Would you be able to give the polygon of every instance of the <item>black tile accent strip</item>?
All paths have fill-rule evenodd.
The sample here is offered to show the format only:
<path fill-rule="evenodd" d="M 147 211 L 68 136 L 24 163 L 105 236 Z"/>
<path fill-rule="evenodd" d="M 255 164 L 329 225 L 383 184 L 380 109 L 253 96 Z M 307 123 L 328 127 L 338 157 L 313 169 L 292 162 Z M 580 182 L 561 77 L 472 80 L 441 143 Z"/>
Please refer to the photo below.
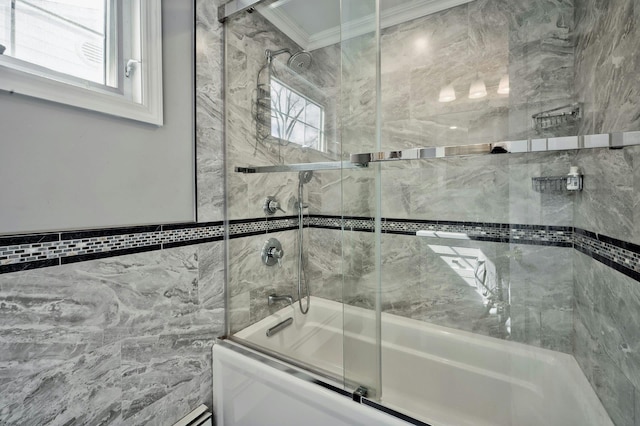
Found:
<path fill-rule="evenodd" d="M 581 246 L 577 245 L 576 244 L 575 249 L 584 254 L 606 265 L 637 281 L 640 281 L 640 272 L 630 269 L 620 264 Z"/>
<path fill-rule="evenodd" d="M 199 228 L 210 227 L 221 226 L 225 223 L 222 221 L 218 221 L 214 222 L 210 222 L 192 223 L 194 222 L 182 223 L 162 225 L 162 231 L 177 230 L 186 229 Z"/>
<path fill-rule="evenodd" d="M 102 237 L 118 235 L 125 235 L 156 232 L 161 230 L 161 225 L 151 225 L 147 226 L 141 226 L 121 228 L 112 228 L 91 230 L 87 230 L 64 232 L 60 234 L 62 240 L 66 240 L 83 239 L 97 237 Z"/>
<path fill-rule="evenodd" d="M 177 242 L 163 243 L 161 248 L 166 249 L 180 247 L 184 246 L 200 244 L 218 241 L 223 240 L 225 236 L 214 236 L 216 237 L 211 237 L 192 240 L 186 240 Z"/>
<path fill-rule="evenodd" d="M 5 265 L 0 265 L 0 274 L 16 272 L 24 271 L 34 269 L 56 266 L 60 265 L 60 261 L 57 257 L 56 259 L 51 259 L 21 263 L 17 263 Z"/>
<path fill-rule="evenodd" d="M 138 253 L 145 252 L 160 250 L 162 246 L 158 245 L 152 245 L 150 246 L 146 246 L 130 248 L 119 250 L 115 250 L 106 252 L 102 252 L 87 254 L 70 256 L 66 257 L 61 257 L 60 260 L 61 264 L 68 264 L 81 262 L 105 258 Z"/>
<path fill-rule="evenodd" d="M 9 246 L 31 244 L 59 241 L 60 237 L 59 233 L 47 233 L 45 234 L 31 234 L 19 235 L 4 237 L 0 237 L 0 247 Z"/>
<path fill-rule="evenodd" d="M 29 234 L 0 237 L 0 273 L 7 273 L 147 251 L 172 248 L 223 240 L 226 232 L 230 239 L 240 238 L 296 229 L 299 223 L 296 216 L 288 215 L 234 220 L 230 221 L 227 230 L 223 221 L 200 223 L 186 223 L 89 230 L 69 231 L 58 233 Z M 536 245 L 575 248 L 601 262 L 631 277 L 640 281 L 640 245 L 624 241 L 582 229 L 563 226 L 553 226 L 452 221 L 442 220 L 418 220 L 394 218 L 382 218 L 381 222 L 382 232 L 399 235 L 415 235 L 418 230 L 463 233 L 471 240 L 503 243 Z M 303 224 L 308 227 L 359 232 L 375 232 L 375 221 L 372 217 L 328 215 L 306 215 Z"/>
<path fill-rule="evenodd" d="M 589 238 L 601 241 L 608 244 L 636 253 L 640 253 L 640 245 L 635 244 L 621 240 L 616 239 L 605 235 L 595 233 L 578 228 L 575 229 L 576 234 L 589 237 Z"/>

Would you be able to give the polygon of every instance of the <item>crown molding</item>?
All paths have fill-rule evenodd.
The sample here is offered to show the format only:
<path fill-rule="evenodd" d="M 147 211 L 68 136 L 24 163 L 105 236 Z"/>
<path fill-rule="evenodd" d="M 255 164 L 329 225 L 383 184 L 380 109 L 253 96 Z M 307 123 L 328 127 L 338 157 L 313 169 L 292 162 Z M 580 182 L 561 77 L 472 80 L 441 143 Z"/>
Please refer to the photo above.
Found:
<path fill-rule="evenodd" d="M 273 7 L 276 4 L 269 6 L 260 5 L 255 8 L 260 14 L 290 38 L 304 50 L 309 50 L 309 44 L 310 34 L 305 30 L 295 21 L 288 14 L 284 13 L 281 9 Z"/>
<path fill-rule="evenodd" d="M 371 15 L 353 20 L 345 24 L 341 30 L 340 24 L 323 31 L 314 34 L 310 34 L 296 23 L 291 17 L 277 8 L 262 6 L 256 9 L 267 19 L 304 49 L 310 51 L 340 42 L 342 33 L 342 39 L 349 39 L 372 32 L 375 27 L 375 17 Z M 405 22 L 468 3 L 475 0 L 419 0 L 410 2 L 385 10 L 381 17 L 381 28 L 387 28 Z"/>

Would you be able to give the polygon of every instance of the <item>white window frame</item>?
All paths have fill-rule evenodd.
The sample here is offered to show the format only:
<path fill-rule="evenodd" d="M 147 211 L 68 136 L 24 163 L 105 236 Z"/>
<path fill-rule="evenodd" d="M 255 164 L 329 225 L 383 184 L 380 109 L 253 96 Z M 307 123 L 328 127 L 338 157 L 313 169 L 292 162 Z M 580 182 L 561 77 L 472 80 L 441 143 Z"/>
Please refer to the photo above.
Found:
<path fill-rule="evenodd" d="M 161 0 L 130 0 L 122 3 L 129 3 L 132 10 L 132 17 L 135 21 L 138 13 L 140 18 L 140 49 L 124 57 L 124 65 L 130 58 L 137 62 L 134 71 L 137 75 L 133 83 L 133 94 L 130 88 L 123 88 L 117 92 L 100 87 L 96 87 L 96 83 L 84 82 L 76 78 L 55 78 L 58 73 L 42 71 L 39 67 L 20 64 L 8 57 L 0 56 L 0 90 L 50 101 L 161 126 L 163 125 L 162 68 L 162 17 Z"/>
<path fill-rule="evenodd" d="M 327 149 L 325 136 L 325 109 L 322 104 L 288 85 L 277 77 L 272 76 L 269 78 L 281 86 L 303 99 L 308 103 L 310 103 L 316 106 L 320 109 L 320 127 L 317 128 L 304 120 L 297 119 L 278 109 L 279 113 L 286 115 L 288 118 L 301 123 L 305 126 L 316 128 L 319 134 L 318 147 L 318 152 L 327 152 Z M 277 136 L 270 133 L 270 137 L 278 138 L 297 145 L 304 148 L 315 149 Z M 274 115 L 273 110 L 271 118 L 273 121 Z"/>

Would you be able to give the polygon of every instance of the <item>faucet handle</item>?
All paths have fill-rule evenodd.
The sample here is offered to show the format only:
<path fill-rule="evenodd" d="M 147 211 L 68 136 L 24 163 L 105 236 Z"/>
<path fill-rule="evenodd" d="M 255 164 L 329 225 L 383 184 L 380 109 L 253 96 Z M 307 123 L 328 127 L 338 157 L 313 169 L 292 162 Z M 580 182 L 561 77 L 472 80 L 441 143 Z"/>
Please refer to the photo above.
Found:
<path fill-rule="evenodd" d="M 287 213 L 281 207 L 280 203 L 278 202 L 274 196 L 270 196 L 265 199 L 265 201 L 263 205 L 263 209 L 264 213 L 268 216 L 274 215 L 275 214 L 277 210 L 279 210 L 284 213 Z"/>
<path fill-rule="evenodd" d="M 279 266 L 282 267 L 282 259 L 284 255 L 284 252 L 280 243 L 277 239 L 273 238 L 268 239 L 263 246 L 261 253 L 261 257 L 264 264 L 268 266 L 274 266 L 277 262 Z"/>
<path fill-rule="evenodd" d="M 284 213 L 287 213 L 281 207 L 279 202 L 275 201 L 271 201 L 269 204 L 269 209 L 272 211 L 279 210 Z"/>
<path fill-rule="evenodd" d="M 277 259 L 278 265 L 280 267 L 282 267 L 282 259 L 284 255 L 284 251 L 275 247 L 273 247 L 271 251 L 271 256 L 276 259 Z"/>

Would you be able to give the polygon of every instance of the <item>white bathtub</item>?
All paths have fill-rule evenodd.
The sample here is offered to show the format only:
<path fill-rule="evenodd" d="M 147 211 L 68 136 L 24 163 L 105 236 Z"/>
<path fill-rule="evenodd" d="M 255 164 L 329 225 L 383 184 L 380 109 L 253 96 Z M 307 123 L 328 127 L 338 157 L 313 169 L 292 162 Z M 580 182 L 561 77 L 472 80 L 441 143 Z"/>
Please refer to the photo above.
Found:
<path fill-rule="evenodd" d="M 604 426 L 613 424 L 572 356 L 561 353 L 469 333 L 382 313 L 382 404 L 435 426 L 492 425 L 559 425 Z M 310 313 L 305 316 L 300 313 L 296 303 L 295 308 L 287 307 L 238 333 L 236 337 L 313 366 L 339 377 L 345 374 L 347 378 L 366 382 L 371 379 L 374 357 L 373 335 L 374 323 L 371 311 L 350 307 L 324 299 L 312 298 Z M 271 337 L 266 337 L 266 330 L 290 316 L 294 317 L 294 323 Z M 343 315 L 347 331 L 343 339 Z"/>

